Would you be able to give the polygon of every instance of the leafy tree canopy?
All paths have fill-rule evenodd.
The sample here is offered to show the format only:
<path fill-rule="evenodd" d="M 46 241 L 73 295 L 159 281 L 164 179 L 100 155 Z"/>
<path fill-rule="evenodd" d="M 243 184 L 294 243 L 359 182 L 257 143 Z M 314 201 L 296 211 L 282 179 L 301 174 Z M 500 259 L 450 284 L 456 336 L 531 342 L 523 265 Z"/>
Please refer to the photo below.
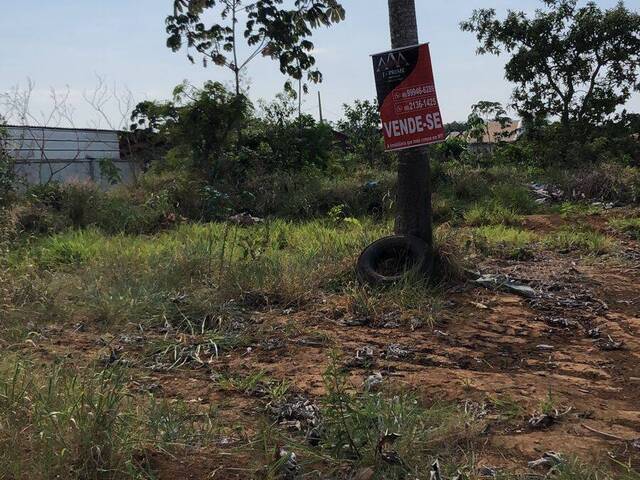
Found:
<path fill-rule="evenodd" d="M 471 18 L 461 24 L 462 30 L 476 33 L 480 45 L 477 51 L 481 54 L 498 54 L 505 52 L 512 56 L 506 65 L 506 78 L 515 84 L 514 105 L 521 114 L 530 117 L 558 116 L 566 128 L 573 123 L 588 125 L 599 124 L 614 114 L 617 107 L 627 101 L 634 89 L 640 90 L 638 79 L 640 67 L 640 15 L 626 8 L 622 1 L 609 10 L 603 10 L 593 1 L 580 8 L 577 0 L 543 0 L 544 8 L 537 10 L 532 17 L 523 12 L 510 10 L 504 20 L 499 20 L 494 9 L 475 10 Z"/>
<path fill-rule="evenodd" d="M 375 159 L 381 157 L 384 151 L 381 132 L 380 131 L 382 127 L 378 107 L 377 101 L 361 100 L 356 100 L 353 105 L 344 104 L 344 118 L 338 121 L 337 126 L 340 131 L 348 136 L 349 142 L 355 151 L 367 159 L 371 165 L 374 163 Z"/>
<path fill-rule="evenodd" d="M 167 46 L 176 52 L 186 45 L 189 59 L 194 62 L 193 49 L 201 55 L 205 66 L 209 62 L 232 69 L 236 77 L 236 95 L 240 93 L 239 74 L 255 56 L 262 55 L 279 61 L 280 71 L 292 79 L 301 80 L 305 71 L 309 80 L 316 83 L 322 80 L 321 72 L 314 68 L 313 43 L 309 40 L 313 29 L 339 22 L 345 18 L 345 10 L 337 0 L 296 0 L 285 5 L 285 0 L 259 0 L 246 3 L 241 0 L 174 0 L 174 12 L 166 19 Z M 242 20 L 244 24 L 243 37 L 252 52 L 245 58 L 239 60 L 238 51 L 239 39 L 238 24 Z M 291 84 L 287 82 L 288 89 L 292 90 Z"/>

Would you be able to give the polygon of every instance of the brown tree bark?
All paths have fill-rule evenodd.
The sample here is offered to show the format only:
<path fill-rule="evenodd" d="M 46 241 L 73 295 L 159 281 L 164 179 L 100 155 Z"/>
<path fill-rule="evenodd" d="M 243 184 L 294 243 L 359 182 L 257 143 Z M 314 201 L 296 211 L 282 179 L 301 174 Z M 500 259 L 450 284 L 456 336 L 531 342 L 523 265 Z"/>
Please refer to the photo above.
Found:
<path fill-rule="evenodd" d="M 399 152 L 397 198 L 397 207 L 395 223 L 395 230 L 396 234 L 414 235 L 424 240 L 431 249 L 433 245 L 431 192 L 430 177 L 430 164 L 426 148 L 422 147 Z M 419 44 L 415 4 L 415 0 L 388 0 L 389 12 L 389 18 L 392 48 L 399 48 Z"/>

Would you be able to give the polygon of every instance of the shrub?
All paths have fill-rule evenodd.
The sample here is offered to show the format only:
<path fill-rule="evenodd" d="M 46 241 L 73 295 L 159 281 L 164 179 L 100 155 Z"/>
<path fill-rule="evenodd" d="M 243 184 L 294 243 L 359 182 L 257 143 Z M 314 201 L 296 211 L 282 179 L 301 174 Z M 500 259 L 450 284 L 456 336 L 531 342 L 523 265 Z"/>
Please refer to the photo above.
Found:
<path fill-rule="evenodd" d="M 564 178 L 561 188 L 576 200 L 595 200 L 620 203 L 638 203 L 640 199 L 640 169 L 613 163 L 607 163 L 600 165 L 585 165 L 579 170 Z"/>

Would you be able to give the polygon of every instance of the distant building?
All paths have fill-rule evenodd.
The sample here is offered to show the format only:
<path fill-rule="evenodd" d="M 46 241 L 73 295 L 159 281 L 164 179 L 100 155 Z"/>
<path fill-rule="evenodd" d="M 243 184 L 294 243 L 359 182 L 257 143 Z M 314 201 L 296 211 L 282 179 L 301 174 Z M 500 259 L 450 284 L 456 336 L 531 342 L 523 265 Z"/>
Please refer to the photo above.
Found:
<path fill-rule="evenodd" d="M 473 136 L 467 131 L 463 133 L 454 131 L 449 134 L 447 138 L 457 138 L 461 137 L 465 139 L 468 144 L 471 151 L 475 153 L 488 153 L 492 152 L 495 146 L 501 142 L 512 143 L 516 141 L 521 137 L 523 132 L 521 120 L 506 122 L 503 126 L 499 121 L 490 121 L 486 124 L 486 128 L 484 134 L 481 139 Z"/>
<path fill-rule="evenodd" d="M 115 166 L 123 183 L 130 183 L 134 181 L 138 172 L 136 164 L 130 159 L 123 159 L 121 155 L 120 132 L 109 130 L 79 129 L 25 126 L 9 126 L 5 127 L 6 133 L 6 150 L 15 161 L 15 173 L 28 184 L 41 184 L 53 181 L 65 182 L 74 181 L 93 181 L 105 187 L 110 184 L 110 178 L 106 173 L 105 164 L 109 163 L 111 167 Z"/>

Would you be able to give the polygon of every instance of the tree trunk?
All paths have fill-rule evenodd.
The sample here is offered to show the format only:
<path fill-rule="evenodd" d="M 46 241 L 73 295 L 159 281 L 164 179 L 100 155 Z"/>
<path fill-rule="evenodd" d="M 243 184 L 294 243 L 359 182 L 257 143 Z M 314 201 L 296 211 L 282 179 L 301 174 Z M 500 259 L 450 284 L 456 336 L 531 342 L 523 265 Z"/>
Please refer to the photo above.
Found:
<path fill-rule="evenodd" d="M 431 249 L 433 245 L 431 193 L 430 176 L 430 164 L 426 148 L 422 147 L 399 152 L 397 196 L 397 208 L 395 224 L 395 233 L 413 235 L 424 240 Z M 388 0 L 392 49 L 415 45 L 419 43 L 415 5 L 415 0 Z"/>

